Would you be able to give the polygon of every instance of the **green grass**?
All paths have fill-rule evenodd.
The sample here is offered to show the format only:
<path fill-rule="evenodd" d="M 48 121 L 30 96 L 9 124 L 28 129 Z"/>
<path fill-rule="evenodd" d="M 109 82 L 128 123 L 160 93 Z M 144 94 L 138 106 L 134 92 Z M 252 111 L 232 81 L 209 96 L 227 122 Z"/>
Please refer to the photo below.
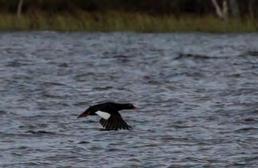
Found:
<path fill-rule="evenodd" d="M 176 19 L 173 15 L 160 16 L 156 16 L 140 13 L 111 12 L 95 13 L 79 12 L 73 15 L 66 13 L 57 14 L 51 15 L 44 13 L 25 14 L 18 18 L 14 15 L 5 13 L 0 13 L 0 30 L 5 31 L 13 31 L 44 30 L 67 31 L 84 31 L 91 32 L 100 31 L 104 32 L 119 31 L 152 32 L 216 32 L 256 32 L 258 29 L 258 23 L 256 20 L 247 18 L 245 19 L 230 19 L 227 21 L 223 21 L 215 17 L 211 16 L 193 17 L 195 16 L 184 16 Z"/>

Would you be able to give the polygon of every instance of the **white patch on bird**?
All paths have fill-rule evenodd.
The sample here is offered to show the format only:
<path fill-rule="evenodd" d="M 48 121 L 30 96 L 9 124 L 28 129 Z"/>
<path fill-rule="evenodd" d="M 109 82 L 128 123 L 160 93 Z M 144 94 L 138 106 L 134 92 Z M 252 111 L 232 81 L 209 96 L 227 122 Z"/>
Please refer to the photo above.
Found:
<path fill-rule="evenodd" d="M 102 118 L 106 120 L 110 118 L 111 115 L 109 113 L 100 111 L 96 111 L 98 112 L 94 112 Z"/>

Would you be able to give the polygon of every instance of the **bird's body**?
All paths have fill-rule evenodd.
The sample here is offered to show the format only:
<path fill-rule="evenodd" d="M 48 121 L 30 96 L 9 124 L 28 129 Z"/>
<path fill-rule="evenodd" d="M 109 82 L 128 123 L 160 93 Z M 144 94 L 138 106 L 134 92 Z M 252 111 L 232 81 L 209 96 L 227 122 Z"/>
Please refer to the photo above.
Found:
<path fill-rule="evenodd" d="M 83 117 L 85 117 L 89 115 L 97 115 L 101 117 L 100 122 L 101 125 L 107 130 L 129 129 L 131 129 L 131 126 L 130 126 L 124 121 L 119 113 L 120 110 L 131 109 L 135 109 L 135 107 L 131 104 L 123 104 L 111 102 L 105 102 L 107 103 L 96 104 L 98 105 L 91 106 L 78 116 L 78 118 Z"/>

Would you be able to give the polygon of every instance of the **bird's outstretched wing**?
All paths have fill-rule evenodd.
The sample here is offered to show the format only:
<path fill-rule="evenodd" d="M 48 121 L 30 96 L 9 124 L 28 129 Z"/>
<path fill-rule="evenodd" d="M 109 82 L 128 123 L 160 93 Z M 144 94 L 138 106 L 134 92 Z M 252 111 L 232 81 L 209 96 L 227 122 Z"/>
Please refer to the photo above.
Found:
<path fill-rule="evenodd" d="M 117 114 L 119 115 L 111 115 L 111 117 L 110 118 L 106 120 L 102 118 L 100 120 L 100 124 L 107 130 L 111 130 L 126 129 L 128 130 L 132 128 L 132 127 L 127 124 L 122 118 L 121 115 Z"/>

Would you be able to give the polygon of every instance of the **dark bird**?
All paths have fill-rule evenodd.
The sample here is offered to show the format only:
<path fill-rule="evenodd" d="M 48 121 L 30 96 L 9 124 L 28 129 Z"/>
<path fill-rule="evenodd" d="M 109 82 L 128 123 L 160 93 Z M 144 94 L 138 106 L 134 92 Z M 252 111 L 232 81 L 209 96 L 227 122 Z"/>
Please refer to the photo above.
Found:
<path fill-rule="evenodd" d="M 101 117 L 100 121 L 99 121 L 101 125 L 106 129 L 104 130 L 110 130 L 127 129 L 131 129 L 132 127 L 130 126 L 124 121 L 119 113 L 120 110 L 132 109 L 136 109 L 136 107 L 132 104 L 129 103 L 123 104 L 111 102 L 107 102 L 105 103 L 99 104 L 91 106 L 78 116 L 78 118 L 85 117 L 89 115 L 97 115 Z"/>

